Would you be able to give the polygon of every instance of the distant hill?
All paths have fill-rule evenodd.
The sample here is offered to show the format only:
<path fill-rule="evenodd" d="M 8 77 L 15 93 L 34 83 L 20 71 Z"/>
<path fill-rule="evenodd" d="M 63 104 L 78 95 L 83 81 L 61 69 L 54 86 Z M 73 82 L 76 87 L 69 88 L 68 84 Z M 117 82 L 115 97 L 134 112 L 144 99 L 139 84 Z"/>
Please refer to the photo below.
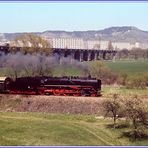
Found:
<path fill-rule="evenodd" d="M 33 34 L 35 34 L 43 36 L 50 38 L 57 38 L 61 37 L 68 38 L 82 38 L 86 40 L 109 40 L 117 42 L 131 42 L 131 43 L 135 42 L 148 43 L 148 31 L 144 31 L 132 26 L 124 26 L 122 27 L 113 27 L 107 28 L 103 30 L 99 30 L 79 31 L 74 31 L 70 32 L 66 31 L 51 31 L 37 32 Z M 15 37 L 19 36 L 24 33 L 3 33 L 5 34 L 0 34 L 0 40 L 2 39 L 6 40 L 5 39 L 9 41 L 10 40 L 14 39 Z"/>

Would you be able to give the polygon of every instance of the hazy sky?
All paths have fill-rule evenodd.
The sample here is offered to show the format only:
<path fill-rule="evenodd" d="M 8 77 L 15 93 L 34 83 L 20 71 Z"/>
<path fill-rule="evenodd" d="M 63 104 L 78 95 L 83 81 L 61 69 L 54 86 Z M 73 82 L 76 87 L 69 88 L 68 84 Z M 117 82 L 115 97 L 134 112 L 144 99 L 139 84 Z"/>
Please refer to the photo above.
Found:
<path fill-rule="evenodd" d="M 68 2 L 70 3 L 62 2 L 49 2 L 29 3 L 25 2 L 17 3 L 11 3 L 9 2 L 5 3 L 0 2 L 0 33 L 13 32 L 40 32 L 48 30 L 60 30 L 71 31 L 98 30 L 103 29 L 107 27 L 114 26 L 134 26 L 139 28 L 143 30 L 148 30 L 148 2 L 136 2 L 138 3 L 130 2 L 122 2 L 118 3 L 112 2 L 113 3 L 105 2 Z"/>

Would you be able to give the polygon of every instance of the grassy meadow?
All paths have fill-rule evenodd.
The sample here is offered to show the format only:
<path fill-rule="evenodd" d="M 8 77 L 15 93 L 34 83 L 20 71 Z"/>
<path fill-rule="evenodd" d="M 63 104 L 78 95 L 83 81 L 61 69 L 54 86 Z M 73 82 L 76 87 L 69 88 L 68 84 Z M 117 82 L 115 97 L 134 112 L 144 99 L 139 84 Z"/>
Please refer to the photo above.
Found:
<path fill-rule="evenodd" d="M 146 72 L 148 72 L 148 60 L 142 61 L 144 60 L 136 60 L 138 61 L 132 60 L 126 60 L 122 61 L 114 61 L 116 62 L 110 61 L 105 61 L 105 64 L 115 72 L 122 73 L 120 72 L 124 73 L 133 74 L 131 75 L 135 74 L 138 74 Z"/>
<path fill-rule="evenodd" d="M 107 94 L 116 93 L 124 95 L 127 95 L 131 93 L 136 94 L 140 96 L 145 96 L 143 97 L 147 96 L 148 98 L 148 92 L 147 94 L 148 90 L 148 89 L 139 89 L 137 88 L 133 89 L 135 88 L 132 89 L 123 87 L 119 87 L 115 86 L 115 87 L 106 86 L 102 86 L 102 92 L 105 97 Z"/>
<path fill-rule="evenodd" d="M 117 73 L 126 73 L 130 75 L 133 75 L 140 74 L 148 72 L 148 60 L 142 61 L 144 60 L 136 60 L 138 61 L 132 60 L 118 60 L 116 61 L 103 61 L 102 63 L 108 67 L 113 71 Z M 58 76 L 62 75 L 73 76 L 80 76 L 84 75 L 83 69 L 79 69 L 78 67 L 69 66 L 65 67 L 61 66 L 57 66 L 59 67 L 56 67 L 56 69 L 54 69 L 53 75 Z M 92 64 L 96 62 L 94 61 L 90 61 L 90 62 L 83 62 L 86 66 L 86 63 L 89 65 L 89 63 L 91 63 Z"/>
<path fill-rule="evenodd" d="M 142 61 L 144 60 L 136 60 L 138 61 L 132 60 L 118 60 L 116 61 L 103 61 L 102 63 L 108 67 L 113 71 L 119 73 L 126 73 L 130 75 L 141 74 L 147 72 L 148 72 L 148 60 Z M 54 69 L 53 75 L 59 76 L 60 75 L 76 76 L 80 76 L 84 75 L 83 69 L 79 69 L 78 67 L 69 66 L 65 67 L 61 66 L 57 66 L 59 67 L 56 67 L 56 69 Z M 86 66 L 86 63 L 89 65 L 89 63 L 93 64 L 94 63 L 96 62 L 94 61 L 90 61 L 90 62 L 83 62 Z"/>
<path fill-rule="evenodd" d="M 84 70 L 77 68 L 79 67 L 66 66 L 60 65 L 56 67 L 55 67 L 53 71 L 53 75 L 56 76 L 82 76 L 84 72 L 82 71 Z"/>
<path fill-rule="evenodd" d="M 53 146 L 60 145 L 75 145 L 79 146 L 85 145 L 83 146 L 94 145 L 104 145 L 102 146 L 108 145 L 112 146 L 114 145 L 118 146 L 127 145 L 148 145 L 148 141 L 146 140 L 137 141 L 133 141 L 128 138 L 122 136 L 122 133 L 128 131 L 128 128 L 117 129 L 109 128 L 109 124 L 112 123 L 111 119 L 97 119 L 93 116 L 72 115 L 56 114 L 34 113 L 16 113 L 0 112 L 0 146 L 9 145 L 13 145 L 17 146 L 18 145 L 22 146 L 33 145 L 55 145 Z"/>

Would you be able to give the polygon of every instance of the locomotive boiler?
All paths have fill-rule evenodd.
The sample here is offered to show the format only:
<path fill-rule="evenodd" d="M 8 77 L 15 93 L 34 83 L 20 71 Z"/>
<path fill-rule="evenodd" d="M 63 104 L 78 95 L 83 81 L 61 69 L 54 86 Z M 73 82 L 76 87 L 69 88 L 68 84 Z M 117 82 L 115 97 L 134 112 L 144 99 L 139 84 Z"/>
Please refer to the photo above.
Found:
<path fill-rule="evenodd" d="M 85 77 L 55 77 L 43 76 L 40 76 L 36 77 L 21 77 L 17 78 L 14 80 L 10 78 L 0 78 L 0 91 L 1 93 L 10 94 L 17 94 L 36 95 L 43 95 L 70 96 L 95 96 L 93 97 L 100 96 L 101 94 L 101 80 L 95 78 Z"/>

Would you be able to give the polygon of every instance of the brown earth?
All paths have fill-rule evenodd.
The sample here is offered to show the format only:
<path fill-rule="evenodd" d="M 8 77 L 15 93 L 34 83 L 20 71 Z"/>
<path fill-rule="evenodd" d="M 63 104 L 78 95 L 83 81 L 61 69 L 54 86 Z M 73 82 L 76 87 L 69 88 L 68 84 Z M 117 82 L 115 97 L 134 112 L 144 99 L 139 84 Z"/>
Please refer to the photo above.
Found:
<path fill-rule="evenodd" d="M 0 111 L 23 112 L 39 112 L 58 113 L 62 113 L 81 114 L 100 114 L 102 109 L 101 107 L 101 103 L 103 99 L 103 97 L 80 97 L 62 96 L 36 96 L 18 95 L 0 95 Z"/>

